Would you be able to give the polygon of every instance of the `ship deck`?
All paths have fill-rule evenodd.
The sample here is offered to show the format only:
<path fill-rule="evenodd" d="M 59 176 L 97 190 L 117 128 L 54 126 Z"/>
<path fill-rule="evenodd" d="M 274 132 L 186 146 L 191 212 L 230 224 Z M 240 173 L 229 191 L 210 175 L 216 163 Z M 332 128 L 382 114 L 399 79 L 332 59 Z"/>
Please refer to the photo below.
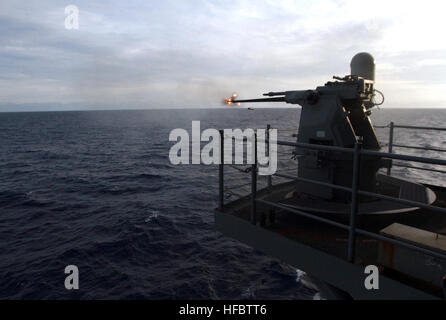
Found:
<path fill-rule="evenodd" d="M 380 240 L 360 235 L 356 236 L 356 253 L 354 263 L 349 263 L 347 259 L 349 231 L 347 230 L 305 217 L 289 211 L 271 207 L 257 202 L 257 225 L 251 224 L 250 195 L 224 205 L 224 210 L 216 210 L 215 218 L 217 230 L 268 254 L 273 255 L 320 280 L 336 291 L 342 291 L 346 296 L 363 299 L 405 299 L 442 298 L 443 293 L 440 287 L 398 271 L 381 265 L 380 255 L 387 246 Z M 427 209 L 420 208 L 410 212 L 379 215 L 358 215 L 357 228 L 378 234 L 386 227 L 396 223 L 442 235 L 446 234 L 446 215 Z M 296 182 L 292 181 L 257 191 L 257 199 L 278 203 L 283 206 L 295 206 L 297 199 L 288 195 L 293 191 Z M 380 265 L 380 290 L 366 290 L 363 283 L 364 269 L 368 265 Z M 435 193 L 437 198 L 433 206 L 446 207 L 446 188 L 428 185 Z M 348 225 L 349 215 L 311 212 L 314 215 Z M 393 261 L 394 250 L 393 246 L 390 252 Z"/>

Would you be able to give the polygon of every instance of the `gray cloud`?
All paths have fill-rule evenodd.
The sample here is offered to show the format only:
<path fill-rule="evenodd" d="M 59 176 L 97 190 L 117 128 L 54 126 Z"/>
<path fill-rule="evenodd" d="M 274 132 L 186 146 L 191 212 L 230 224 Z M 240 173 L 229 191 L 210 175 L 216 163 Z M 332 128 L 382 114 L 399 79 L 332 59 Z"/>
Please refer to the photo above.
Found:
<path fill-rule="evenodd" d="M 443 60 L 445 51 L 439 50 L 388 53 L 379 47 L 384 35 L 394 24 L 391 20 L 374 18 L 342 23 L 325 23 L 326 17 L 314 17 L 321 25 L 313 26 L 313 18 L 304 11 L 295 13 L 287 11 L 285 4 L 267 1 L 263 4 L 256 5 L 249 1 L 202 1 L 189 2 L 168 1 L 161 3 L 139 1 L 77 2 L 80 12 L 80 30 L 64 30 L 63 23 L 65 17 L 64 8 L 59 1 L 19 3 L 5 0 L 0 6 L 0 102 L 4 111 L 30 105 L 66 108 L 127 107 L 196 107 L 217 106 L 223 96 L 239 90 L 244 97 L 255 96 L 265 91 L 316 87 L 322 84 L 333 75 L 343 75 L 349 73 L 349 59 L 360 50 L 374 52 L 380 73 L 380 60 L 390 68 L 382 70 L 384 89 L 405 90 L 394 83 L 399 80 L 410 79 L 419 81 L 421 85 L 444 85 L 445 65 L 430 62 L 420 63 L 424 58 Z M 411 104 L 417 97 L 399 100 L 395 94 L 393 104 Z M 334 6 L 344 6 L 344 2 L 334 2 Z M 437 104 L 446 104 L 446 100 L 437 100 Z"/>

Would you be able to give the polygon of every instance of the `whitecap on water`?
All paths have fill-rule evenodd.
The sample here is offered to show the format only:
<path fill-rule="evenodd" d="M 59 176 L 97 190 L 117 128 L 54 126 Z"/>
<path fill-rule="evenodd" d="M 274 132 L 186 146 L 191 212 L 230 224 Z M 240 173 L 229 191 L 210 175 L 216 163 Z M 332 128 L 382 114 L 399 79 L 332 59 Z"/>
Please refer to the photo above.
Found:
<path fill-rule="evenodd" d="M 147 217 L 144 221 L 147 223 L 151 222 L 152 220 L 157 218 L 159 216 L 159 212 L 157 211 L 152 211 L 149 216 L 150 217 Z"/>
<path fill-rule="evenodd" d="M 304 286 L 310 289 L 315 290 L 317 291 L 318 289 L 311 281 L 311 280 L 307 275 L 306 273 L 300 270 L 296 269 L 296 281 L 297 283 L 301 283 Z"/>

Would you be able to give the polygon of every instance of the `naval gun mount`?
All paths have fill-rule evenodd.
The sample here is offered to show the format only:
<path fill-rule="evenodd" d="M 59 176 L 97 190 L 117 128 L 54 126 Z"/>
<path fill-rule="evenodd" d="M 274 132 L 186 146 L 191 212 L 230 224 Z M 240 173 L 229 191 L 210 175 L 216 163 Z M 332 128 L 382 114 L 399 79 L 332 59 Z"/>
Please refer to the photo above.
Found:
<path fill-rule="evenodd" d="M 278 101 L 302 105 L 297 142 L 277 141 L 278 145 L 291 146 L 298 157 L 297 175 L 273 174 L 290 180 L 273 184 L 269 179 L 267 187 L 257 190 L 257 163 L 251 166 L 251 193 L 234 200 L 225 202 L 225 185 L 223 160 L 219 167 L 219 204 L 215 212 L 215 227 L 223 234 L 306 272 L 325 298 L 388 299 L 433 299 L 446 297 L 446 217 L 446 187 L 432 185 L 425 185 L 390 175 L 391 159 L 446 165 L 446 160 L 418 157 L 382 151 L 370 118 L 371 109 L 376 105 L 374 98 L 377 91 L 374 87 L 375 62 L 371 54 L 361 53 L 352 58 L 350 75 L 327 83 L 313 90 L 275 92 L 267 93 L 265 98 L 245 100 L 228 99 L 230 103 Z M 364 287 L 364 269 L 371 265 L 379 267 L 379 290 L 370 290 Z M 379 169 L 387 166 L 389 175 L 380 174 Z M 422 127 L 399 126 L 403 128 L 426 129 Z M 392 138 L 393 125 L 391 121 L 389 134 Z M 390 147 L 393 139 L 389 137 Z"/>
<path fill-rule="evenodd" d="M 344 77 L 332 77 L 337 81 L 331 81 L 313 90 L 303 90 L 265 93 L 268 98 L 241 100 L 231 100 L 232 103 L 257 102 L 284 102 L 302 106 L 296 142 L 354 149 L 355 143 L 360 143 L 363 149 L 380 151 L 381 147 L 370 117 L 372 108 L 385 100 L 383 94 L 374 88 L 375 72 L 375 61 L 369 53 L 359 53 L 351 60 L 351 74 Z M 362 155 L 359 176 L 359 190 L 382 194 L 409 200 L 430 204 L 435 201 L 435 193 L 423 185 L 395 177 L 387 176 L 378 173 L 379 168 L 387 168 L 391 166 L 391 160 L 375 156 Z M 353 163 L 352 154 L 340 152 L 305 149 L 297 147 L 295 153 L 298 159 L 297 177 L 352 188 Z M 350 214 L 351 193 L 345 191 L 297 180 L 294 192 L 287 196 L 288 205 L 298 209 L 322 213 Z M 361 196 L 359 200 L 358 214 L 400 213 L 418 209 L 419 208 L 381 199 L 371 198 Z M 374 100 L 377 91 L 382 95 L 382 101 L 378 104 Z"/>

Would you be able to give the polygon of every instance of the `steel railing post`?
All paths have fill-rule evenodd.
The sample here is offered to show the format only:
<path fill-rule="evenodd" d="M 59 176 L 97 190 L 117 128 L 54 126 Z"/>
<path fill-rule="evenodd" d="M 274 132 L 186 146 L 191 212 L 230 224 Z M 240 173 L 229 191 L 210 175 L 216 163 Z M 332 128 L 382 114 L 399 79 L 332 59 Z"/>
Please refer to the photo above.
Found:
<path fill-rule="evenodd" d="M 256 204 L 257 182 L 257 135 L 255 132 L 254 137 L 254 161 L 251 168 L 251 223 L 255 225 L 257 221 L 256 212 Z"/>
<path fill-rule="evenodd" d="M 359 140 L 355 144 L 354 148 L 353 161 L 353 166 L 352 189 L 351 209 L 350 222 L 349 232 L 348 247 L 348 261 L 353 263 L 355 259 L 356 239 L 356 220 L 358 212 L 358 205 L 359 201 L 358 197 L 358 193 L 360 178 L 360 161 L 362 142 L 363 141 Z"/>
<path fill-rule="evenodd" d="M 389 129 L 389 138 L 388 149 L 388 153 L 392 153 L 393 145 L 394 127 L 394 122 L 390 122 Z M 391 175 L 392 160 L 390 160 L 389 166 L 387 169 L 387 175 Z"/>
<path fill-rule="evenodd" d="M 224 130 L 219 130 L 220 134 L 220 154 L 219 175 L 219 206 L 218 206 L 220 211 L 223 211 L 224 207 Z"/>
<path fill-rule="evenodd" d="M 265 146 L 268 159 L 271 161 L 270 154 L 270 147 L 269 149 L 270 141 L 269 143 L 270 135 L 271 125 L 269 124 L 267 124 L 266 139 L 266 146 Z M 267 178 L 267 184 L 268 188 L 272 189 L 272 175 L 268 175 Z"/>

